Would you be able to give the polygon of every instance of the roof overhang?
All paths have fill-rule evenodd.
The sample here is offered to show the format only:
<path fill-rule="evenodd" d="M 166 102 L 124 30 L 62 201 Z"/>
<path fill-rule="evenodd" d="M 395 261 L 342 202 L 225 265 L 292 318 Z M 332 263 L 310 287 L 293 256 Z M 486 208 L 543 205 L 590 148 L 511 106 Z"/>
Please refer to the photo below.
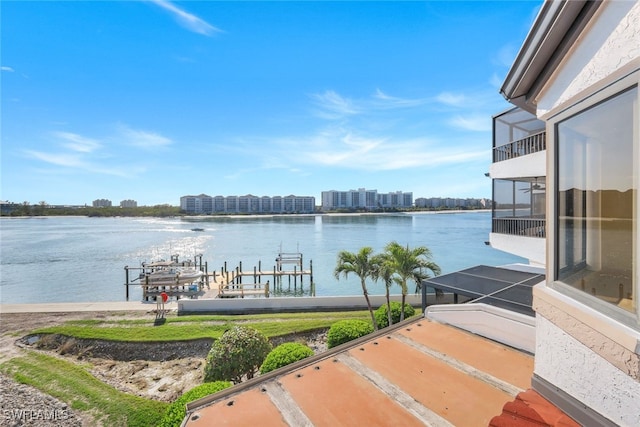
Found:
<path fill-rule="evenodd" d="M 536 112 L 536 96 L 583 30 L 602 2 L 601 0 L 564 0 L 560 1 L 546 0 L 543 5 L 512 66 L 500 90 L 501 94 L 511 103 L 532 113 Z"/>
<path fill-rule="evenodd" d="M 535 315 L 532 305 L 532 287 L 546 279 L 544 274 L 483 265 L 479 265 L 461 271 L 433 277 L 423 281 L 429 287 L 446 292 L 464 296 L 472 299 L 471 303 L 482 303 L 530 316 Z"/>

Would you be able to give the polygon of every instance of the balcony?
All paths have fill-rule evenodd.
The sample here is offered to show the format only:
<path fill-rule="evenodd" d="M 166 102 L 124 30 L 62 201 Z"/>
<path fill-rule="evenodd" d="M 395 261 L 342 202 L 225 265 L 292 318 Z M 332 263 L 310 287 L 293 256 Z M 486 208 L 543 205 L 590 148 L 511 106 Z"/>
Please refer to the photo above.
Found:
<path fill-rule="evenodd" d="M 511 159 L 527 155 L 546 150 L 546 134 L 545 130 L 540 132 L 512 142 L 493 148 L 493 161 L 494 163 Z"/>
<path fill-rule="evenodd" d="M 546 238 L 546 218 L 492 218 L 492 232 L 495 233 L 527 237 Z"/>

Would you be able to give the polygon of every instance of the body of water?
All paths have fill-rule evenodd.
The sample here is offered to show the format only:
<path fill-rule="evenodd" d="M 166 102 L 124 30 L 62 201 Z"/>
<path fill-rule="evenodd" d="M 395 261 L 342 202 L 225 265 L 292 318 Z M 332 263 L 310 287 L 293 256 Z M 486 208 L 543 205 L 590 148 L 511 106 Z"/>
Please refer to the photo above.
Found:
<path fill-rule="evenodd" d="M 359 279 L 355 276 L 336 280 L 333 275 L 337 253 L 342 250 L 355 252 L 364 246 L 370 246 L 377 252 L 381 252 L 386 244 L 394 240 L 403 245 L 428 247 L 444 274 L 481 264 L 495 266 L 527 261 L 486 246 L 491 226 L 491 214 L 486 212 L 426 214 L 333 215 L 184 218 L 108 218 L 62 217 L 0 218 L 0 302 L 6 303 L 125 301 L 125 266 L 139 267 L 141 263 L 170 258 L 171 254 L 179 254 L 180 259 L 193 259 L 196 254 L 201 254 L 210 271 L 219 270 L 226 261 L 228 269 L 234 269 L 242 261 L 244 271 L 251 271 L 260 261 L 263 269 L 272 271 L 278 251 L 304 253 L 304 270 L 313 262 L 316 295 L 361 295 Z M 384 284 L 369 283 L 370 294 L 384 294 Z M 138 286 L 130 289 L 130 300 L 141 300 L 142 291 Z M 305 276 L 304 286 L 308 291 L 309 279 Z M 204 228 L 196 233 L 191 228 Z M 399 293 L 399 287 L 391 292 Z"/>

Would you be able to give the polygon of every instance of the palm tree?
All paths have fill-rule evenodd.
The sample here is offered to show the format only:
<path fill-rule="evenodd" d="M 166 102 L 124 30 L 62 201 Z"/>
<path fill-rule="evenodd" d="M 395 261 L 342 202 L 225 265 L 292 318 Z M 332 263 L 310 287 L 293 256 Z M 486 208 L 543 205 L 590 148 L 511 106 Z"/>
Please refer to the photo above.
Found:
<path fill-rule="evenodd" d="M 372 307 L 370 302 L 366 285 L 366 278 L 375 277 L 375 267 L 372 255 L 373 249 L 370 247 L 363 247 L 356 253 L 345 251 L 339 251 L 337 258 L 337 264 L 334 271 L 335 278 L 339 280 L 341 273 L 347 279 L 349 272 L 357 275 L 360 279 L 363 293 L 367 303 L 368 309 L 370 313 L 374 329 L 377 330 L 377 325 Z"/>
<path fill-rule="evenodd" d="M 388 325 L 389 327 L 393 324 L 390 302 L 390 289 L 393 282 L 393 267 L 390 261 L 390 256 L 386 253 L 376 255 L 373 259 L 374 270 L 372 276 L 373 280 L 377 282 L 378 278 L 383 280 L 385 284 L 385 296 L 387 305 Z"/>
<path fill-rule="evenodd" d="M 401 320 L 404 320 L 404 307 L 408 288 L 407 283 L 411 280 L 416 283 L 416 287 L 425 279 L 431 277 L 427 271 L 431 271 L 434 275 L 440 274 L 440 268 L 435 262 L 431 261 L 431 251 L 422 245 L 411 250 L 407 244 L 406 248 L 394 241 L 390 243 L 385 247 L 386 255 L 392 271 L 394 275 L 394 281 L 400 285 L 402 289 Z"/>

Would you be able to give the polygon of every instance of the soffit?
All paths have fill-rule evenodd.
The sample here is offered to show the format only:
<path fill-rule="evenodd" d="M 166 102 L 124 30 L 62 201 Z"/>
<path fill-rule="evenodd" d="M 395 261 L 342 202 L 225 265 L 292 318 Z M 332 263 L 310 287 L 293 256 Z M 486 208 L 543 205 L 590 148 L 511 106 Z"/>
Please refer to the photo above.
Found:
<path fill-rule="evenodd" d="M 554 71 L 602 2 L 598 0 L 582 1 L 554 1 L 546 0 L 543 5 L 513 64 L 506 77 L 500 91 L 509 102 L 535 114 L 535 97 L 546 81 Z"/>

